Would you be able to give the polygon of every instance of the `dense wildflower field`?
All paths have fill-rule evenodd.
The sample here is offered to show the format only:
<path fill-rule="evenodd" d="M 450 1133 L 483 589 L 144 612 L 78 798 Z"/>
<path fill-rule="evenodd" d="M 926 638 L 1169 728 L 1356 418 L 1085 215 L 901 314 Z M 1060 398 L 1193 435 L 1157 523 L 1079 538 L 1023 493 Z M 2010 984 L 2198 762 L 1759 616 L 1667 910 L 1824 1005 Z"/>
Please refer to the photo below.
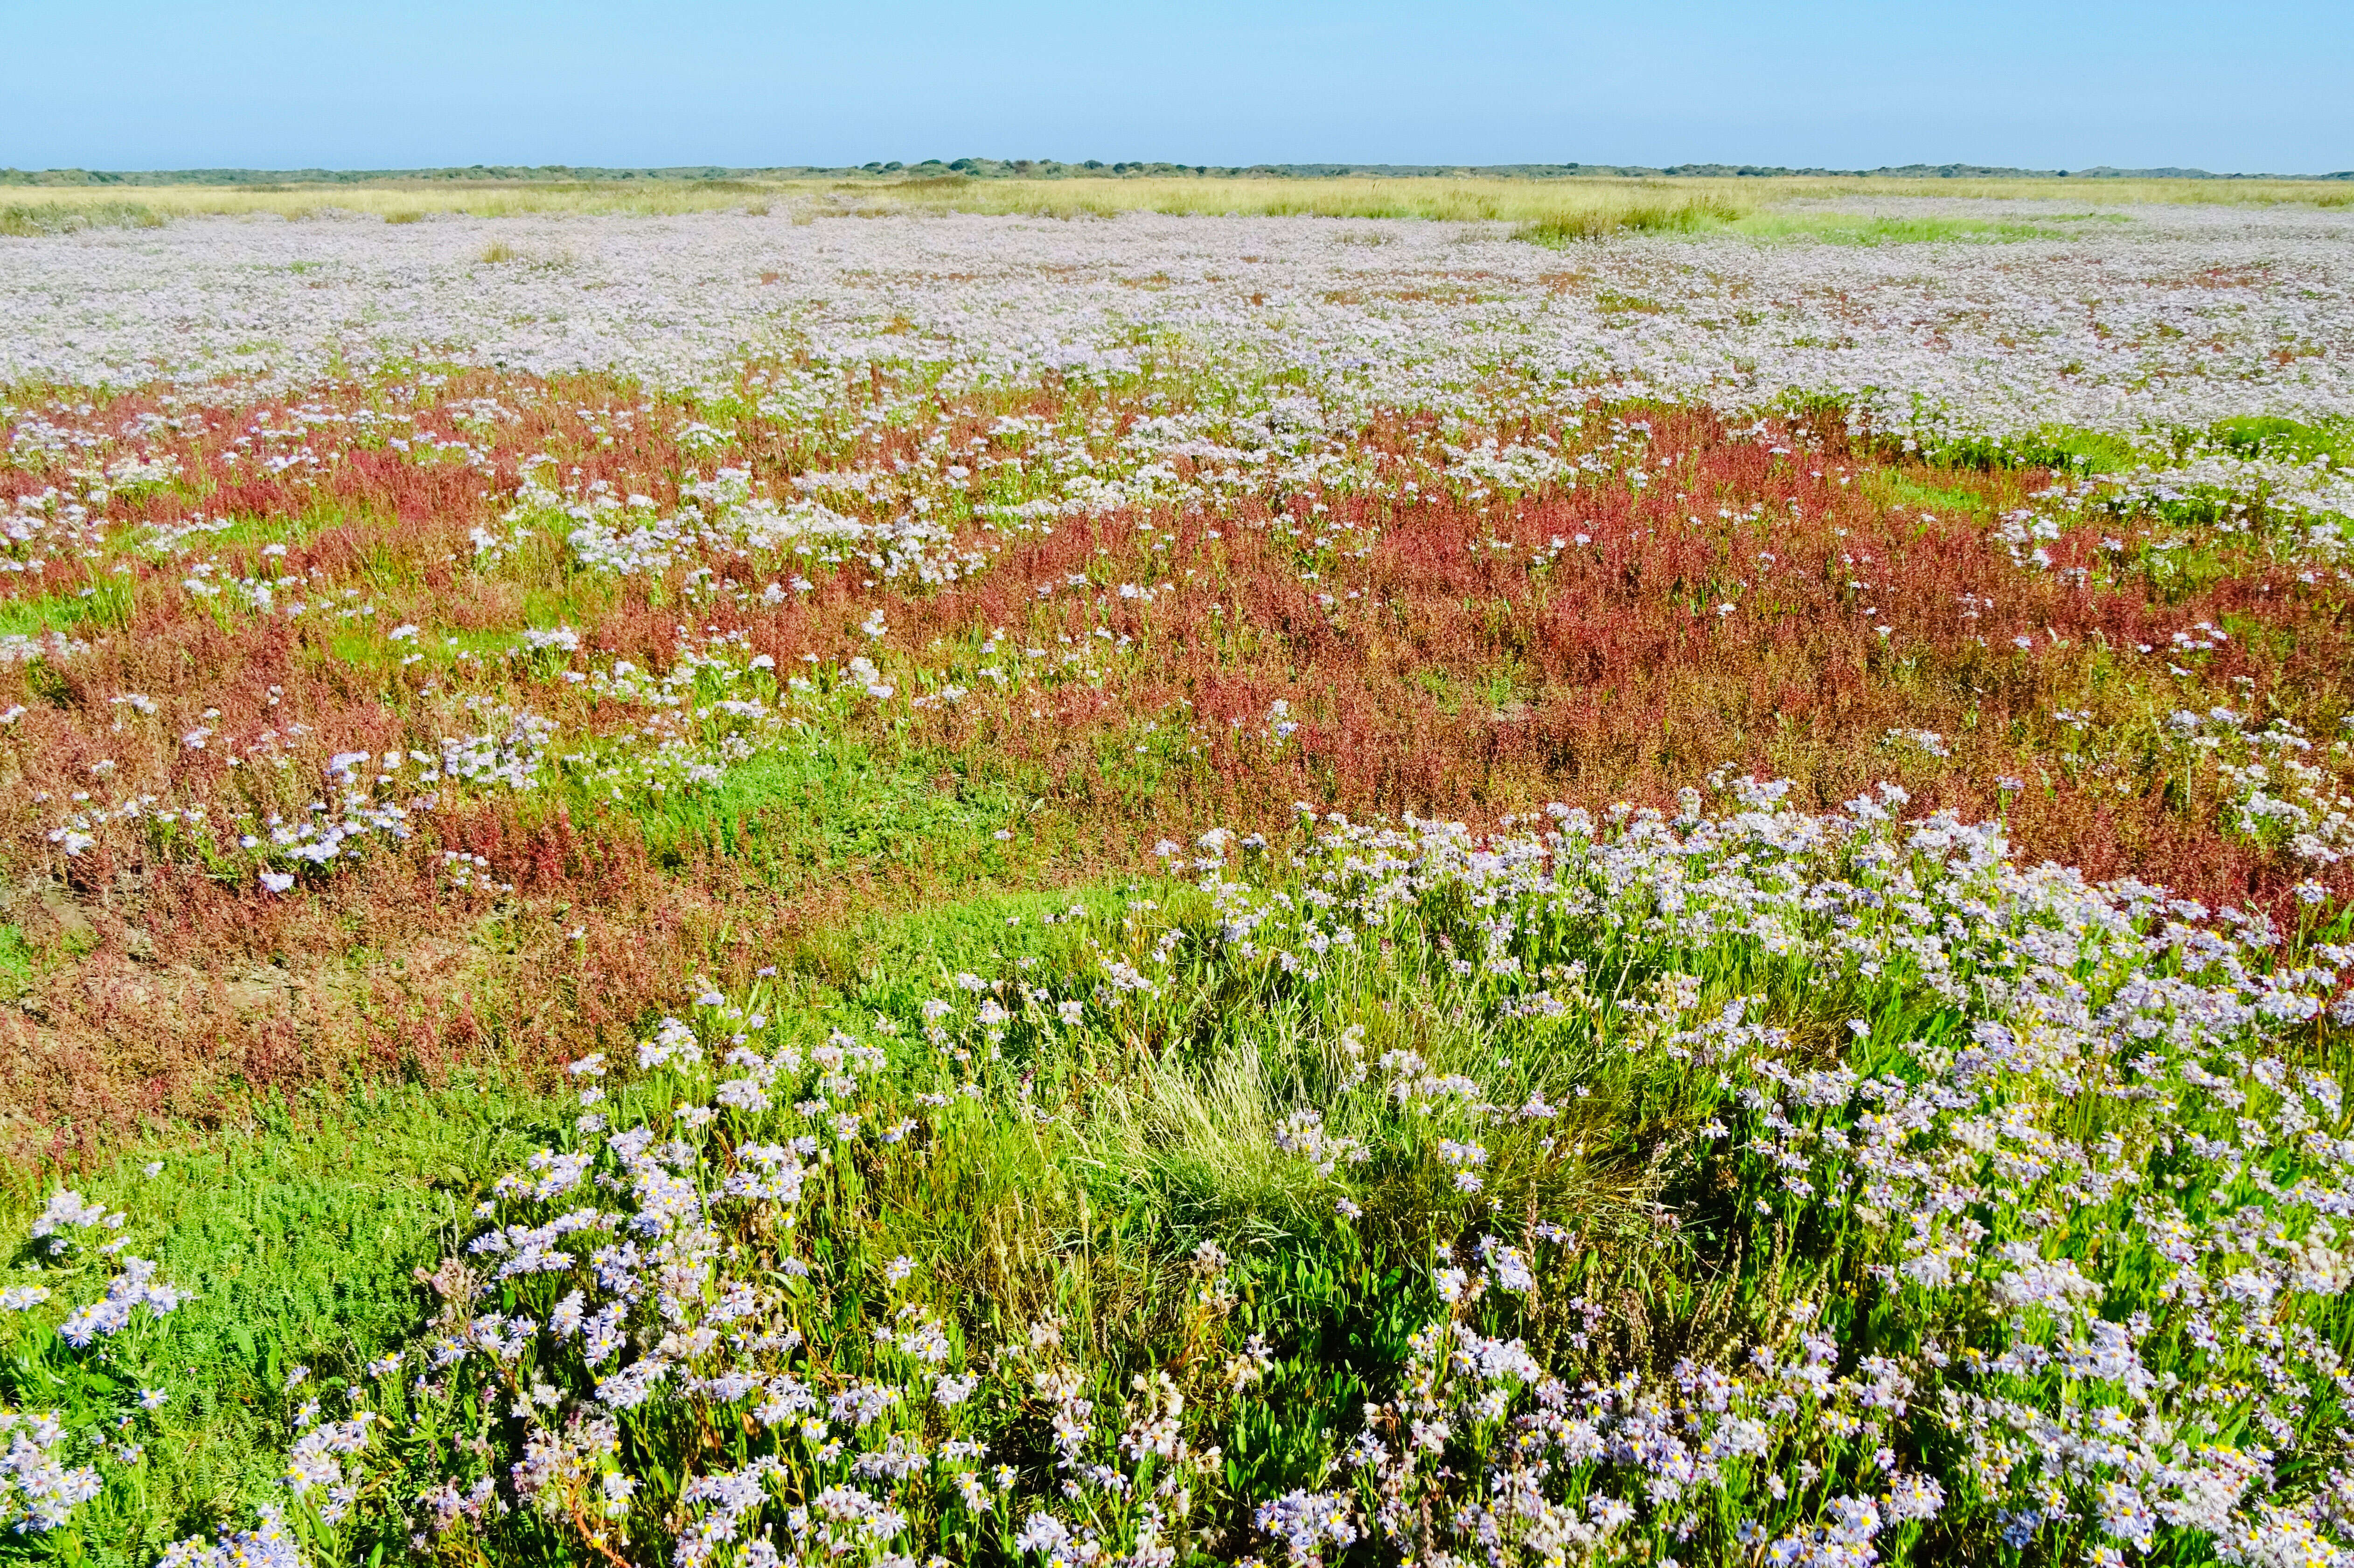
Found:
<path fill-rule="evenodd" d="M 0 240 L 0 1121 L 12 1246 L 0 1284 L 0 1561 L 89 1564 L 1098 1564 L 2331 1563 L 2354 1560 L 2354 215 L 2321 206 L 2115 207 L 1875 198 L 1594 238 L 1494 221 L 835 213 L 205 219 Z"/>

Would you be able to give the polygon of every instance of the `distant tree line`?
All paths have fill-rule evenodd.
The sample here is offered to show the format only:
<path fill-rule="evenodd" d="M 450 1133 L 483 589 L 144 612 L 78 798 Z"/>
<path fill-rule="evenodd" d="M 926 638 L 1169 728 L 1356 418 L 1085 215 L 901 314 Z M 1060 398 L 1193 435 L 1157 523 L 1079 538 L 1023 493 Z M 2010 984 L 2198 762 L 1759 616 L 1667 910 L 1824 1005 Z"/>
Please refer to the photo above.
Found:
<path fill-rule="evenodd" d="M 1913 178 L 2249 179 L 2317 178 L 2354 181 L 2354 169 L 2317 176 L 2216 173 L 2194 168 L 2042 170 L 1957 164 L 1898 165 L 1856 169 L 1718 164 L 1683 164 L 1658 166 L 1573 163 L 1484 165 L 1319 163 L 1210 166 L 1150 160 L 1111 162 L 970 156 L 911 164 L 876 161 L 855 166 L 723 167 L 711 165 L 620 168 L 566 165 L 487 165 L 414 169 L 334 170 L 190 169 L 164 171 L 25 170 L 0 167 L 0 185 L 86 186 L 181 185 L 245 186 L 419 183 L 546 183 L 701 182 L 822 177 L 1019 179 L 1128 177 L 1267 177 L 1279 178 L 1478 176 L 1511 178 L 1878 176 Z"/>

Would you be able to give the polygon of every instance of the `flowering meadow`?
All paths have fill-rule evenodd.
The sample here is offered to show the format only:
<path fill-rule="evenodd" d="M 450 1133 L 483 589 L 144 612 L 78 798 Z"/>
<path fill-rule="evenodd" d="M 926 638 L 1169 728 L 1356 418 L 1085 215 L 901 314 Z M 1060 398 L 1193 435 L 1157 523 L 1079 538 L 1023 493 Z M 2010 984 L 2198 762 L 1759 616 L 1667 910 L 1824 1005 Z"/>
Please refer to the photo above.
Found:
<path fill-rule="evenodd" d="M 1598 238 L 1480 222 L 1133 214 L 1060 219 L 801 208 L 631 217 L 211 219 L 0 240 L 0 1118 L 14 1249 L 0 1274 L 0 1561 L 109 1565 L 1360 1564 L 2354 1563 L 2354 212 L 1883 199 Z"/>

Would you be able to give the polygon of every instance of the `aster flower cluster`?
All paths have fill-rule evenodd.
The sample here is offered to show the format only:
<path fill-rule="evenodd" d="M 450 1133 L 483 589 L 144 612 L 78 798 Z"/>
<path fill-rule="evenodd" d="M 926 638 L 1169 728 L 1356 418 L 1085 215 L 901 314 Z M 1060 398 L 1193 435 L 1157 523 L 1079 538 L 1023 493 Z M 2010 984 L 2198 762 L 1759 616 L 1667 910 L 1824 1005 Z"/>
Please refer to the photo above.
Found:
<path fill-rule="evenodd" d="M 1260 1542 L 1290 1563 L 1332 1562 L 1364 1541 L 1419 1562 L 1628 1562 L 1753 1552 L 1779 1563 L 1903 1560 L 1924 1532 L 2090 1563 L 2193 1548 L 2254 1563 L 2289 1539 L 2314 1563 L 2339 1560 L 2350 1493 L 2335 1463 L 2346 1287 L 2342 1086 L 2306 1054 L 2342 994 L 2339 949 L 2289 954 L 2261 922 L 2009 857 L 1999 825 L 1907 815 L 1892 788 L 1821 816 L 1792 810 L 1780 786 L 1728 778 L 1725 811 L 1550 811 L 1486 841 L 1443 821 L 1363 825 L 1307 815 L 1288 854 L 1219 833 L 1195 846 L 1193 884 L 1080 934 L 1071 968 L 957 977 L 949 996 L 811 1044 L 716 990 L 648 1036 L 630 1066 L 582 1060 L 578 1132 L 499 1183 L 475 1237 L 434 1277 L 442 1308 L 429 1331 L 350 1391 L 344 1420 L 305 1413 L 288 1481 L 335 1520 L 388 1508 L 418 1551 L 539 1523 L 590 1548 L 689 1563 L 959 1560 L 983 1546 L 1041 1562 L 1169 1563 Z M 1044 1092 L 1054 1046 L 1149 1035 L 1189 994 L 1223 996 L 1322 1043 L 1292 1086 L 1306 1103 L 1267 1127 L 1266 1158 L 1309 1185 L 1343 1235 L 1408 1182 L 1444 1217 L 1394 1374 L 1338 1434 L 1322 1485 L 1234 1497 L 1215 1435 L 1222 1414 L 1284 1375 L 1284 1343 L 1235 1317 L 1247 1265 L 1214 1241 L 1194 1249 L 1186 1333 L 1216 1355 L 1110 1381 L 1053 1312 L 1007 1334 L 971 1301 L 931 1298 L 914 1258 L 879 1248 L 865 1193 L 921 1191 L 990 1127 L 1028 1126 L 1047 1148 L 1102 1150 L 1104 1106 Z M 1676 1136 L 1652 1150 L 1646 1241 L 1630 1245 L 1543 1218 L 1547 1197 L 1594 1179 L 1594 1064 L 1681 1098 Z M 1596 1267 L 1625 1245 L 1760 1260 L 1679 1351 L 1644 1346 Z M 1479 1024 L 1487 1065 L 1334 1016 L 1404 976 Z M 710 1452 L 688 1437 L 721 1423 L 742 1441 Z M 1803 976 L 1817 1005 L 1794 1007 L 1774 976 Z"/>
<path fill-rule="evenodd" d="M 211 1542 L 199 1536 L 184 1539 L 169 1548 L 158 1563 L 158 1568 L 303 1568 L 304 1557 L 281 1510 L 270 1508 L 252 1529 L 223 1529 Z"/>
<path fill-rule="evenodd" d="M 5 1436 L 6 1448 L 0 1451 L 0 1524 L 17 1532 L 50 1531 L 66 1522 L 75 1509 L 97 1497 L 102 1487 L 98 1470 L 89 1466 L 67 1466 L 58 1455 L 68 1436 L 56 1411 L 31 1414 L 0 1410 L 0 1436 Z"/>
<path fill-rule="evenodd" d="M 125 1386 L 125 1377 L 145 1367 L 141 1351 L 164 1319 L 191 1298 L 191 1294 L 162 1280 L 156 1262 L 128 1254 L 127 1213 L 90 1201 L 75 1189 L 54 1191 L 30 1225 L 24 1266 L 0 1290 L 0 1311 L 11 1316 L 19 1366 L 69 1404 L 61 1408 L 0 1411 L 0 1526 L 22 1535 L 55 1531 L 69 1524 L 79 1510 L 101 1497 L 111 1475 L 135 1469 L 144 1454 L 138 1429 L 168 1401 L 162 1389 Z M 104 1279 L 101 1295 L 59 1311 L 65 1303 L 87 1295 L 95 1277 Z M 83 1367 L 106 1368 L 92 1378 L 80 1375 Z"/>
<path fill-rule="evenodd" d="M 1485 1338 L 1472 1324 L 1483 1298 L 1522 1316 L 1532 1277 L 1517 1251 L 1481 1242 L 1489 1268 L 1441 1266 L 1435 1286 L 1451 1315 L 1422 1331 L 1400 1396 L 1371 1406 L 1357 1449 L 1363 1520 L 1424 1553 L 1611 1560 L 1613 1530 L 1638 1511 L 1679 1539 L 1725 1506 L 1772 1562 L 1866 1561 L 1950 1503 L 2009 1542 L 2112 1553 L 2189 1533 L 2232 1561 L 2267 1562 L 2283 1531 L 2314 1561 L 2335 1561 L 2347 1482 L 2330 1468 L 2342 1381 L 2341 1084 L 2303 1064 L 2303 1042 L 2342 1001 L 2340 948 L 2284 962 L 2269 923 L 2233 909 L 2212 914 L 2132 881 L 2097 887 L 2062 868 L 2012 865 L 1998 826 L 1900 818 L 1901 792 L 1885 789 L 1827 818 L 1790 811 L 1777 787 L 1738 780 L 1729 815 L 1620 813 L 1610 828 L 1558 807 L 1545 831 L 1479 843 L 1445 822 L 1380 828 L 1324 821 L 1290 891 L 1214 869 L 1203 881 L 1225 961 L 1350 990 L 1370 948 L 1422 938 L 1444 974 L 1502 1018 L 1547 1017 L 1557 1037 L 1594 1007 L 1596 959 L 1751 952 L 1832 992 L 1878 998 L 1882 1019 L 1853 1018 L 1845 1059 L 1827 1066 L 1755 995 L 1702 1006 L 1691 976 L 1661 976 L 1626 1040 L 1716 1078 L 1694 1165 L 1746 1195 L 1748 1211 L 1716 1245 L 1784 1249 L 1787 1271 L 1840 1299 L 1783 1304 L 1721 1357 L 1599 1381 L 1552 1379 L 1520 1341 Z M 1392 1052 L 1369 1086 L 1441 1128 L 1501 1127 L 1552 1107 L 1510 1105 Z M 1436 1139 L 1439 1164 L 1461 1173 L 1481 1161 L 1469 1131 Z M 1318 1128 L 1355 1110 L 1343 1100 L 1317 1113 Z"/>
<path fill-rule="evenodd" d="M 351 1414 L 336 1421 L 306 1405 L 287 1463 L 286 1486 L 329 1531 L 373 1507 L 402 1517 L 408 1548 L 429 1554 L 504 1538 L 531 1520 L 588 1550 L 700 1563 L 912 1563 L 1010 1542 L 1058 1562 L 1173 1564 L 1201 1480 L 1216 1474 L 1220 1456 L 1187 1428 L 1188 1398 L 1166 1375 L 1137 1375 L 1127 1399 L 1106 1409 L 1099 1372 L 1084 1368 L 1052 1314 L 1000 1345 L 975 1347 L 954 1303 L 930 1301 L 909 1257 L 868 1255 L 858 1234 L 859 1195 L 923 1181 L 941 1147 L 978 1134 L 999 1091 L 985 1087 L 1009 1014 L 993 995 L 927 1004 L 914 1065 L 890 1020 L 805 1046 L 714 990 L 689 1018 L 664 1019 L 623 1068 L 595 1056 L 572 1064 L 584 1109 L 570 1146 L 536 1154 L 482 1206 L 482 1229 L 433 1277 L 442 1308 L 426 1333 L 342 1390 Z M 1034 1473 L 991 1462 L 998 1428 L 1021 1418 L 1044 1420 L 1051 1436 Z M 716 1422 L 743 1439 L 676 1476 L 677 1445 Z M 811 1344 L 846 1312 L 870 1325 L 865 1334 Z"/>

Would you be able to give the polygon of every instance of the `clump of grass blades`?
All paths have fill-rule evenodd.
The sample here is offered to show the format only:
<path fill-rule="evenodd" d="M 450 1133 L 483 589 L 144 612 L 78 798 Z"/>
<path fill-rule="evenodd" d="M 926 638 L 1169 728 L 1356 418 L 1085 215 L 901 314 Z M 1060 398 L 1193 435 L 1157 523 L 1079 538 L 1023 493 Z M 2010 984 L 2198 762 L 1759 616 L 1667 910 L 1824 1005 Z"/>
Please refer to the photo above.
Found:
<path fill-rule="evenodd" d="M 72 204 L 14 203 L 0 207 L 0 236 L 21 237 L 53 236 L 97 228 L 145 228 L 163 227 L 167 216 L 144 203 L 107 201 Z"/>
<path fill-rule="evenodd" d="M 1712 195 L 1687 198 L 1679 202 L 1645 202 L 1625 206 L 1606 206 L 1575 209 L 1548 216 L 1520 227 L 1514 238 L 1556 247 L 1578 240 L 1597 239 L 1626 232 L 1658 234 L 1696 232 L 1736 221 L 1742 215 L 1729 200 Z"/>

